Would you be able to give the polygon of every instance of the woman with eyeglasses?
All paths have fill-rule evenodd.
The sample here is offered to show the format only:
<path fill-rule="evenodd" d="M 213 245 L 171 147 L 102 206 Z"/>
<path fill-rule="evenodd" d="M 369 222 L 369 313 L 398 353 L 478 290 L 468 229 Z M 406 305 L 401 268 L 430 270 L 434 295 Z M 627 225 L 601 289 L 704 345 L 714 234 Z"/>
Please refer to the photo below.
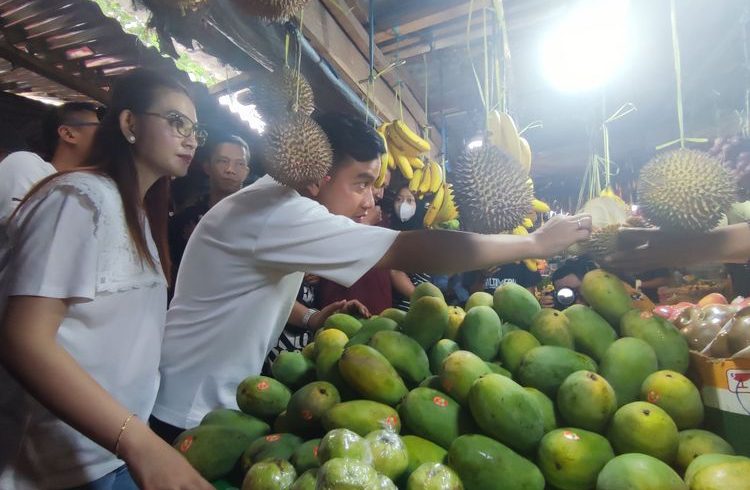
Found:
<path fill-rule="evenodd" d="M 124 76 L 114 88 L 110 108 L 98 128 L 87 167 L 56 174 L 40 182 L 24 199 L 8 224 L 9 248 L 0 255 L 0 367 L 0 485 L 1 489 L 36 488 L 135 489 L 162 489 L 212 489 L 177 451 L 157 437 L 144 422 L 150 414 L 159 384 L 158 364 L 165 319 L 169 254 L 167 248 L 167 208 L 169 178 L 186 174 L 195 151 L 207 135 L 196 123 L 196 109 L 185 88 L 173 80 L 151 71 L 135 70 Z"/>

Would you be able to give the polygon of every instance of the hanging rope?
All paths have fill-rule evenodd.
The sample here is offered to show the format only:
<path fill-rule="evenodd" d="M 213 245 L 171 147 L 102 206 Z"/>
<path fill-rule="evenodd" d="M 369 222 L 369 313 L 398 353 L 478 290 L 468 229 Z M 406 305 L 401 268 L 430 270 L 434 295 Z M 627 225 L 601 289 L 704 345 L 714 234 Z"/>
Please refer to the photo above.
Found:
<path fill-rule="evenodd" d="M 507 112 L 508 108 L 507 100 L 508 98 L 507 91 L 508 93 L 507 82 L 508 76 L 511 66 L 511 56 L 508 39 L 508 31 L 504 12 L 504 8 L 502 0 L 493 0 L 495 15 L 500 31 L 502 38 L 502 77 L 497 78 L 503 80 L 500 87 L 499 104 L 500 112 Z M 499 56 L 497 62 L 499 66 Z M 500 68 L 498 65 L 498 72 Z"/>
<path fill-rule="evenodd" d="M 296 88 L 295 103 L 295 107 L 299 107 L 299 100 L 301 80 L 302 75 L 301 74 L 302 45 L 302 31 L 304 16 L 304 10 L 301 9 L 299 19 L 300 17 L 299 26 L 297 32 L 297 40 L 298 42 L 297 47 L 298 51 L 297 56 L 296 79 Z"/>
<path fill-rule="evenodd" d="M 474 63 L 474 60 L 471 51 L 471 30 L 473 14 L 474 0 L 470 0 L 467 23 L 466 44 L 467 53 L 481 100 L 482 105 L 487 113 L 488 102 L 485 99 L 484 94 L 484 90 Z"/>
<path fill-rule="evenodd" d="M 603 149 L 604 156 L 602 162 L 604 177 L 604 188 L 610 188 L 611 168 L 610 146 L 609 131 L 609 124 L 614 121 L 618 120 L 637 110 L 634 104 L 628 102 L 619 107 L 612 115 L 605 119 L 602 125 Z"/>
<path fill-rule="evenodd" d="M 745 75 L 746 90 L 745 91 L 745 99 L 744 118 L 742 132 L 744 137 L 750 137 L 750 31 L 750 5 L 747 5 L 741 20 L 742 26 L 742 35 Z"/>

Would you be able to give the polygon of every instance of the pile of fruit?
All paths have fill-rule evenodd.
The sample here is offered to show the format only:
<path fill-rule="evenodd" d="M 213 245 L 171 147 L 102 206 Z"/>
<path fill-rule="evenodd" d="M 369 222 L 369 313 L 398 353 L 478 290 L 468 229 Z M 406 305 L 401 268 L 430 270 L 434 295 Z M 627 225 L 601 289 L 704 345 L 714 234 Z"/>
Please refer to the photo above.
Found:
<path fill-rule="evenodd" d="M 621 280 L 599 269 L 585 276 L 580 291 L 590 306 L 574 305 L 563 311 L 542 308 L 532 294 L 518 285 L 504 284 L 491 295 L 483 292 L 472 294 L 464 308 L 447 306 L 440 291 L 429 283 L 417 287 L 408 312 L 391 309 L 364 321 L 342 314 L 332 315 L 304 351 L 282 353 L 272 365 L 273 377 L 249 376 L 237 388 L 238 410 L 218 409 L 208 414 L 199 426 L 183 433 L 174 444 L 198 471 L 220 488 L 264 489 L 455 489 L 670 490 L 748 489 L 750 458 L 735 455 L 732 446 L 717 435 L 701 429 L 704 411 L 699 391 L 684 374 L 688 367 L 688 344 L 675 325 L 657 315 L 635 309 Z"/>

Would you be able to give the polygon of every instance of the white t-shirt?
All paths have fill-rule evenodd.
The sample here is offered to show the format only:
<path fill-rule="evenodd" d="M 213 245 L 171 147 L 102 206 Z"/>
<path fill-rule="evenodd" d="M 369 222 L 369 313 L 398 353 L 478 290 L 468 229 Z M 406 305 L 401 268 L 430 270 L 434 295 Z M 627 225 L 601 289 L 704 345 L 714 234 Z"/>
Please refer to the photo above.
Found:
<path fill-rule="evenodd" d="M 0 314 L 4 311 L 8 296 L 24 295 L 71 299 L 72 303 L 59 328 L 57 340 L 95 380 L 117 400 L 144 420 L 149 416 L 159 386 L 158 365 L 166 311 L 166 282 L 160 268 L 153 270 L 138 257 L 127 230 L 121 199 L 116 186 L 109 178 L 85 172 L 76 172 L 56 178 L 30 200 L 8 226 L 10 252 L 6 263 L 0 266 Z M 124 464 L 112 454 L 55 417 L 22 388 L 4 369 L 0 368 L 0 486 L 3 490 L 33 488 L 64 488 L 92 482 Z M 148 244 L 153 256 L 159 257 L 145 221 Z"/>
<path fill-rule="evenodd" d="M 224 199 L 204 215 L 189 239 L 178 275 L 175 293 L 168 312 L 161 364 L 162 381 L 153 414 L 160 420 L 179 427 L 195 426 L 207 412 L 218 407 L 237 408 L 235 397 L 237 385 L 247 376 L 259 373 L 266 355 L 275 344 L 287 321 L 305 272 L 349 286 L 375 265 L 391 246 L 399 232 L 377 227 L 357 224 L 348 218 L 331 214 L 325 207 L 266 177 Z"/>
<path fill-rule="evenodd" d="M 56 172 L 54 167 L 34 153 L 23 151 L 19 151 L 10 154 L 0 161 L 0 246 L 4 240 L 2 231 L 19 202 L 35 184 L 44 178 Z"/>

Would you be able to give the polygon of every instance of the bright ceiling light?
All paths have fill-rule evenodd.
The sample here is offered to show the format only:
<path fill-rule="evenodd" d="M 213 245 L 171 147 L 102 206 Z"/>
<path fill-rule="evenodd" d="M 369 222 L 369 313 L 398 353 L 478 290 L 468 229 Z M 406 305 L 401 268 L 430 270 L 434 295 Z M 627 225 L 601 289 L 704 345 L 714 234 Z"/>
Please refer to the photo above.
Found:
<path fill-rule="evenodd" d="M 549 82 L 561 91 L 572 92 L 580 92 L 593 89 L 604 84 L 617 73 L 629 54 L 629 46 L 633 43 L 629 27 L 629 0 L 584 0 L 552 31 L 544 39 L 541 47 L 542 61 L 545 75 Z"/>

